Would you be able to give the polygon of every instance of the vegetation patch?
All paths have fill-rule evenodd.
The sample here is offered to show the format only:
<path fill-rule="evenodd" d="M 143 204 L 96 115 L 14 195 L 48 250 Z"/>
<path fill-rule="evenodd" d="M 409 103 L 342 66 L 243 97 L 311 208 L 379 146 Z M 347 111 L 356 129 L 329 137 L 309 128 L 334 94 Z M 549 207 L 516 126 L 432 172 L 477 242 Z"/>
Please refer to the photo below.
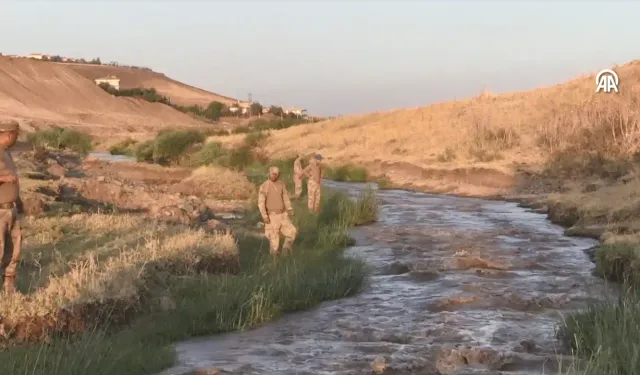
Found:
<path fill-rule="evenodd" d="M 18 278 L 23 292 L 5 298 L 0 310 L 3 343 L 8 344 L 39 340 L 54 334 L 83 332 L 96 324 L 107 325 L 128 322 L 123 318 L 135 310 L 148 307 L 140 305 L 153 289 L 167 284 L 169 275 L 178 276 L 208 272 L 238 272 L 237 247 L 234 239 L 228 232 L 209 236 L 204 231 L 192 230 L 182 227 L 152 223 L 141 217 L 122 215 L 80 214 L 68 217 L 40 218 L 26 226 L 26 231 L 39 230 L 25 242 L 24 257 Z"/>
<path fill-rule="evenodd" d="M 113 145 L 109 147 L 109 151 L 111 155 L 120 155 L 135 156 L 136 152 L 136 147 L 138 142 L 132 139 L 128 138 L 124 140 Z"/>
<path fill-rule="evenodd" d="M 49 129 L 36 131 L 36 132 L 27 134 L 27 140 L 31 143 L 36 146 L 61 150 L 69 150 L 84 155 L 88 154 L 93 149 L 92 139 L 89 135 L 69 128 L 53 127 Z"/>
<path fill-rule="evenodd" d="M 353 200 L 345 194 L 325 190 L 320 214 L 313 214 L 306 209 L 306 202 L 294 201 L 295 216 L 293 220 L 299 231 L 292 253 L 282 255 L 276 262 L 269 254 L 268 241 L 251 233 L 260 219 L 255 200 L 255 184 L 265 181 L 269 164 L 282 165 L 282 180 L 291 185 L 292 160 L 264 163 L 255 158 L 244 169 L 254 184 L 250 184 L 237 172 L 226 171 L 220 166 L 202 167 L 185 180 L 194 193 L 207 193 L 202 183 L 214 176 L 218 177 L 217 184 L 229 183 L 228 187 L 214 187 L 235 194 L 234 189 L 251 196 L 251 207 L 244 222 L 234 229 L 235 237 L 228 232 L 212 234 L 178 225 L 160 224 L 138 216 L 91 214 L 29 219 L 19 287 L 23 293 L 6 300 L 0 310 L 6 334 L 3 341 L 8 344 L 23 344 L 0 353 L 0 373 L 61 375 L 74 374 L 153 374 L 172 364 L 174 356 L 168 344 L 195 336 L 242 330 L 280 317 L 287 313 L 307 309 L 325 301 L 352 295 L 363 289 L 368 271 L 361 261 L 343 256 L 341 250 L 350 242 L 348 232 L 349 226 L 366 224 L 377 219 L 378 202 L 373 190 L 363 193 L 359 200 Z M 262 139 L 259 135 L 245 138 L 244 149 L 254 154 Z"/>
<path fill-rule="evenodd" d="M 325 167 L 325 178 L 335 181 L 348 182 L 365 182 L 369 180 L 369 175 L 367 169 L 363 167 L 354 165 L 344 165 L 335 168 Z"/>
<path fill-rule="evenodd" d="M 586 311 L 573 314 L 565 318 L 561 332 L 561 336 L 565 342 L 581 360 L 569 373 L 582 374 L 601 374 L 624 375 L 638 374 L 640 370 L 640 358 L 636 349 L 640 346 L 640 311 L 638 307 L 640 300 L 637 289 L 631 287 L 625 295 L 618 300 L 610 300 L 592 305 Z"/>

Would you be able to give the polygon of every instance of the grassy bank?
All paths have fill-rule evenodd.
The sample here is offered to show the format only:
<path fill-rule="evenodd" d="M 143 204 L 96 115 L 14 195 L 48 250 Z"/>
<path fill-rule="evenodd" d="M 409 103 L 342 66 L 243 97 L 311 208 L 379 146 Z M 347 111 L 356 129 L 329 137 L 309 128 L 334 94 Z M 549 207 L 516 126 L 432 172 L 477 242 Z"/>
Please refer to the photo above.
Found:
<path fill-rule="evenodd" d="M 350 200 L 346 195 L 327 191 L 323 197 L 322 212 L 317 215 L 308 213 L 302 201 L 295 202 L 296 215 L 293 220 L 300 231 L 292 253 L 275 262 L 269 257 L 267 241 L 253 233 L 258 216 L 253 203 L 245 224 L 234 229 L 235 237 L 227 233 L 208 234 L 200 230 L 170 225 L 160 225 L 137 216 L 84 214 L 63 218 L 32 219 L 27 225 L 20 289 L 26 293 L 2 304 L 2 315 L 15 321 L 52 312 L 62 307 L 77 306 L 99 306 L 98 320 L 79 313 L 77 321 L 72 321 L 81 333 L 75 333 L 70 324 L 49 326 L 48 342 L 15 347 L 0 353 L 0 374 L 149 374 L 157 372 L 173 363 L 173 353 L 169 346 L 174 341 L 197 336 L 240 330 L 278 318 L 287 313 L 309 308 L 323 301 L 344 297 L 358 292 L 366 281 L 366 270 L 362 262 L 342 256 L 341 251 L 349 241 L 348 227 L 374 221 L 377 216 L 377 202 L 373 192 L 366 192 L 359 201 Z M 265 178 L 267 165 L 253 164 L 254 180 L 261 183 Z"/>
<path fill-rule="evenodd" d="M 583 361 L 567 372 L 571 374 L 588 374 L 629 375 L 640 373 L 640 358 L 637 353 L 640 345 L 640 311 L 638 307 L 640 303 L 640 297 L 636 289 L 628 289 L 624 296 L 617 300 L 611 300 L 593 305 L 586 311 L 567 317 L 563 327 L 563 335 L 566 342 L 573 350 L 576 355 Z"/>

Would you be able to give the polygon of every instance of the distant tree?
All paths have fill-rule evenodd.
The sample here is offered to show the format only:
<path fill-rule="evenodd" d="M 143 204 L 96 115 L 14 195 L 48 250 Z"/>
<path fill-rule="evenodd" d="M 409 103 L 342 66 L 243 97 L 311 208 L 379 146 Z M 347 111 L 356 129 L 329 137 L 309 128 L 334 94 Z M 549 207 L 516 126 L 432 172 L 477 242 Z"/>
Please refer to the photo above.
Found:
<path fill-rule="evenodd" d="M 42 61 L 50 61 L 50 58 L 47 56 L 42 56 Z"/>
<path fill-rule="evenodd" d="M 204 117 L 214 121 L 217 121 L 221 116 L 225 107 L 223 103 L 216 101 L 212 101 L 203 112 Z"/>
<path fill-rule="evenodd" d="M 260 115 L 262 112 L 263 108 L 261 104 L 256 102 L 257 103 L 252 103 L 249 109 L 250 115 L 253 116 Z"/>
<path fill-rule="evenodd" d="M 282 107 L 278 106 L 271 106 L 270 109 L 270 113 L 274 115 L 275 116 L 283 116 L 284 112 Z"/>
<path fill-rule="evenodd" d="M 97 58 L 96 58 L 90 61 L 90 64 L 101 65 L 101 61 L 99 57 Z"/>
<path fill-rule="evenodd" d="M 50 61 L 55 62 L 61 62 L 63 61 L 61 56 L 57 55 L 50 57 Z"/>
<path fill-rule="evenodd" d="M 79 58 L 81 59 L 76 60 L 76 62 L 84 64 L 88 63 L 87 62 L 84 58 Z"/>

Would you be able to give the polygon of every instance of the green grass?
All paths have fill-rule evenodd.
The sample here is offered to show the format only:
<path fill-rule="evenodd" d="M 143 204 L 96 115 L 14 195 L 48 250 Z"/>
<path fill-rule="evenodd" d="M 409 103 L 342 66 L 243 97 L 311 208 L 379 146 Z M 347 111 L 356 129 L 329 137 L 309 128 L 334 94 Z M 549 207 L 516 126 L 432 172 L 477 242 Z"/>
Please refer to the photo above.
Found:
<path fill-rule="evenodd" d="M 349 242 L 348 230 L 350 226 L 368 223 L 377 220 L 377 200 L 373 191 L 366 191 L 359 201 L 350 200 L 346 194 L 325 190 L 321 212 L 317 214 L 309 213 L 303 201 L 294 202 L 296 215 L 292 218 L 299 231 L 293 253 L 274 262 L 268 254 L 268 243 L 264 239 L 239 232 L 238 237 L 242 272 L 237 275 L 202 275 L 195 277 L 173 277 L 166 291 L 176 303 L 176 310 L 144 316 L 129 329 L 112 334 L 97 329 L 79 338 L 55 338 L 52 343 L 16 348 L 0 353 L 0 373 L 22 375 L 45 374 L 50 375 L 153 374 L 172 364 L 175 353 L 168 347 L 172 342 L 197 336 L 242 330 L 281 317 L 287 313 L 311 308 L 322 302 L 352 295 L 360 291 L 366 282 L 367 270 L 362 261 L 342 256 L 342 250 Z M 264 182 L 268 165 L 252 165 L 255 182 Z M 254 226 L 259 217 L 254 203 L 249 213 L 247 225 Z M 283 168 L 283 178 L 290 180 L 287 170 Z M 290 164 L 286 160 L 274 164 Z M 262 178 L 256 178 L 259 171 Z"/>
<path fill-rule="evenodd" d="M 565 342 L 583 362 L 581 367 L 575 366 L 571 373 L 583 374 L 631 375 L 640 373 L 640 307 L 640 294 L 637 289 L 640 284 L 640 249 L 637 245 L 628 243 L 600 244 L 596 249 L 596 272 L 608 280 L 622 283 L 626 293 L 617 300 L 609 300 L 594 304 L 585 311 L 573 314 L 566 318 L 561 330 Z"/>
<path fill-rule="evenodd" d="M 325 178 L 335 181 L 346 182 L 366 182 L 370 179 L 366 168 L 358 166 L 350 165 L 344 165 L 336 168 L 325 167 Z"/>
<path fill-rule="evenodd" d="M 618 301 L 608 301 L 592 305 L 587 311 L 574 314 L 566 318 L 562 331 L 565 341 L 573 350 L 577 357 L 583 360 L 583 364 L 572 369 L 569 373 L 578 374 L 636 375 L 640 373 L 640 300 L 638 292 L 634 289 L 630 289 L 626 295 Z"/>

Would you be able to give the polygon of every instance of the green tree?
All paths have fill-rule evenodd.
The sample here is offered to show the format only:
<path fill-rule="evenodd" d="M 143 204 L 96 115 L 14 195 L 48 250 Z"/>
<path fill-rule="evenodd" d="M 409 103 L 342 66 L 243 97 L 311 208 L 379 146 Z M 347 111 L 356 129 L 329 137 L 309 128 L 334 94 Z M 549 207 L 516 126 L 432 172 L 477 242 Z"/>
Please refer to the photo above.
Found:
<path fill-rule="evenodd" d="M 263 108 L 261 104 L 256 102 L 257 103 L 252 103 L 250 107 L 250 115 L 253 116 L 259 115 L 263 112 L 262 111 Z"/>
<path fill-rule="evenodd" d="M 283 116 L 284 112 L 282 107 L 278 106 L 271 106 L 270 109 L 270 113 L 274 115 L 275 116 Z"/>
<path fill-rule="evenodd" d="M 224 104 L 220 102 L 216 101 L 212 101 L 203 112 L 204 117 L 205 117 L 211 120 L 215 121 L 219 120 L 224 109 Z"/>

